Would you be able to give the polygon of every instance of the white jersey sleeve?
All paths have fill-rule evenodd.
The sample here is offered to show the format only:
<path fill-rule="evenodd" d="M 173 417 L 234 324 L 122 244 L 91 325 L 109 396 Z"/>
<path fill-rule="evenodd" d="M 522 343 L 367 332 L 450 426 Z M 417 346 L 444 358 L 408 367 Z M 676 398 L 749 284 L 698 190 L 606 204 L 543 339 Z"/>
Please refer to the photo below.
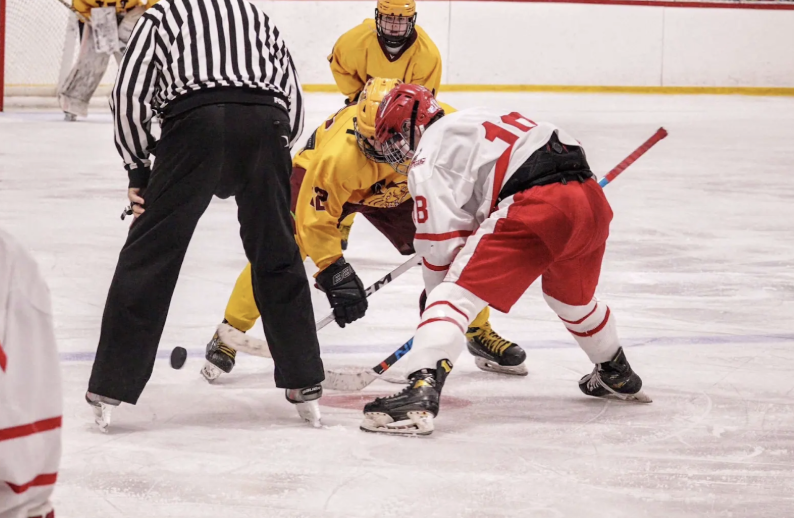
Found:
<path fill-rule="evenodd" d="M 57 476 L 61 452 L 61 436 L 62 400 L 59 361 L 54 335 L 49 292 L 32 257 L 6 233 L 0 231 L 0 518 L 23 518 L 30 516 L 46 515 L 50 508 L 48 500 Z"/>

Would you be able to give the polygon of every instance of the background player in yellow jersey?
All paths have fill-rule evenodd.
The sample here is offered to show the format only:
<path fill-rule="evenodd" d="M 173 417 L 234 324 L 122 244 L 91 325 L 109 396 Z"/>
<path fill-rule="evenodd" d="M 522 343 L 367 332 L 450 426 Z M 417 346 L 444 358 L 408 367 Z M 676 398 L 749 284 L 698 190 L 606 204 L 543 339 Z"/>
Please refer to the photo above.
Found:
<path fill-rule="evenodd" d="M 441 80 L 442 67 L 440 54 L 436 46 L 424 30 L 415 24 L 417 16 L 415 0 L 378 0 L 374 19 L 368 19 L 339 38 L 328 58 L 334 78 L 339 89 L 347 98 L 346 103 L 354 103 L 370 77 L 397 78 L 405 82 L 424 86 L 437 96 Z"/>
<path fill-rule="evenodd" d="M 335 81 L 341 93 L 346 96 L 346 104 L 355 102 L 368 79 L 374 77 L 399 79 L 407 83 L 422 85 L 437 95 L 440 87 L 442 69 L 441 56 L 436 46 L 424 30 L 415 23 L 417 18 L 415 0 L 378 0 L 374 19 L 368 19 L 340 37 L 328 58 Z M 350 215 L 340 223 L 342 248 L 346 249 L 354 214 Z"/>
<path fill-rule="evenodd" d="M 345 259 L 341 248 L 339 222 L 352 213 L 361 213 L 374 226 L 404 255 L 413 254 L 415 227 L 412 217 L 413 203 L 408 190 L 407 177 L 397 172 L 387 163 L 374 136 L 376 112 L 382 98 L 400 81 L 376 78 L 368 82 L 357 104 L 342 109 L 318 127 L 293 161 L 292 188 L 297 241 L 304 256 L 308 255 L 321 271 L 316 275 L 317 284 L 326 294 L 333 309 L 336 322 L 342 327 L 364 316 L 368 306 L 363 284 Z M 522 375 L 526 374 L 524 351 L 517 345 L 500 337 L 488 324 L 489 312 L 487 307 L 474 321 L 468 331 L 470 352 L 482 360 L 477 363 L 490 362 L 487 370 Z M 225 322 L 243 332 L 252 328 L 259 316 L 251 285 L 251 272 L 248 264 L 239 277 L 226 308 Z M 211 381 L 234 367 L 235 351 L 222 342 L 216 333 L 207 346 L 206 363 L 201 373 Z M 444 105 L 447 113 L 455 110 Z"/>
<path fill-rule="evenodd" d="M 79 54 L 69 74 L 58 89 L 57 98 L 67 121 L 75 121 L 77 116 L 87 116 L 89 102 L 97 88 L 107 68 L 112 53 L 119 62 L 135 24 L 146 9 L 160 0 L 95 0 L 73 0 L 72 7 L 92 24 L 81 26 L 81 42 Z M 95 34 L 99 32 L 107 36 L 109 29 L 118 40 L 117 52 L 98 52 L 95 46 Z M 108 18 L 101 16 L 100 9 L 107 9 L 112 13 L 115 8 L 115 15 Z"/>

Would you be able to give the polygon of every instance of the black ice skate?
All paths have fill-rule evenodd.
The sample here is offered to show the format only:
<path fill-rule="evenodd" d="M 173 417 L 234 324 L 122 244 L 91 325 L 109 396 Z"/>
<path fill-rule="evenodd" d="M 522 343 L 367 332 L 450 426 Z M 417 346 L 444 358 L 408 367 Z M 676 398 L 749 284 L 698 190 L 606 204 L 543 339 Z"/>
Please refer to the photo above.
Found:
<path fill-rule="evenodd" d="M 601 363 L 596 365 L 592 373 L 582 377 L 579 382 L 579 386 L 583 393 L 590 396 L 648 403 L 653 401 L 642 390 L 642 380 L 631 368 L 621 347 L 611 361 Z"/>
<path fill-rule="evenodd" d="M 360 427 L 363 431 L 397 435 L 430 435 L 434 430 L 434 418 L 439 414 L 440 397 L 443 384 L 452 367 L 451 363 L 447 360 L 442 360 L 437 363 L 437 369 L 423 369 L 408 376 L 410 384 L 404 389 L 398 393 L 388 397 L 375 399 L 364 407 L 364 419 Z"/>
<path fill-rule="evenodd" d="M 490 322 L 486 322 L 482 327 L 469 327 L 466 334 L 468 342 L 467 343 L 469 352 L 474 356 L 477 367 L 484 371 L 521 376 L 526 376 L 528 372 L 525 365 L 526 353 L 519 345 L 503 338 L 491 328 Z"/>
<path fill-rule="evenodd" d="M 206 360 L 205 364 L 201 370 L 201 373 L 208 382 L 212 383 L 223 373 L 230 373 L 235 364 L 236 351 L 223 342 L 216 331 L 213 337 L 207 345 L 205 356 Z"/>
<path fill-rule="evenodd" d="M 319 384 L 299 389 L 285 389 L 285 397 L 290 403 L 295 404 L 300 417 L 312 425 L 313 427 L 318 428 L 322 426 L 319 402 L 323 392 L 322 386 Z"/>
<path fill-rule="evenodd" d="M 87 403 L 92 406 L 92 408 L 95 418 L 95 423 L 99 426 L 99 430 L 104 433 L 107 433 L 111 420 L 111 413 L 113 408 L 120 405 L 120 401 L 118 400 L 95 394 L 87 391 L 85 397 Z"/>

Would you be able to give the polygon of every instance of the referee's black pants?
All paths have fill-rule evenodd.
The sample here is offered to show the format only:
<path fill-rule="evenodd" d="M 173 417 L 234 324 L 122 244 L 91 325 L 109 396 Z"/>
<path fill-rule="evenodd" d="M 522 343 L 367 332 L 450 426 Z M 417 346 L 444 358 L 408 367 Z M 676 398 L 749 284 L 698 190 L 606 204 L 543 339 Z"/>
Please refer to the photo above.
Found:
<path fill-rule="evenodd" d="M 287 114 L 279 108 L 265 105 L 216 104 L 200 107 L 166 120 L 157 146 L 154 167 L 148 186 L 143 192 L 145 212 L 134 222 L 121 252 L 105 306 L 98 349 L 89 384 L 89 392 L 135 404 L 151 375 L 158 347 L 181 266 L 195 227 L 214 195 L 236 197 L 242 242 L 252 269 L 254 293 L 275 365 L 276 387 L 301 388 L 323 381 L 324 374 L 316 333 L 308 281 L 293 234 L 289 207 L 291 160 L 288 146 L 290 126 Z"/>

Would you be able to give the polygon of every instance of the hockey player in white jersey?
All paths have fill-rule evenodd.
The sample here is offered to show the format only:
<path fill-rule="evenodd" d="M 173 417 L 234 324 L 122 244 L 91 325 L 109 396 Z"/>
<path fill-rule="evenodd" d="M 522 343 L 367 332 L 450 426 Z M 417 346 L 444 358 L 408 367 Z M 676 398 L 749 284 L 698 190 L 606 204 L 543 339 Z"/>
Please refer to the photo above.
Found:
<path fill-rule="evenodd" d="M 0 518 L 51 518 L 55 515 L 49 501 L 57 476 L 61 453 L 61 432 L 62 407 L 59 362 L 54 335 L 49 291 L 30 255 L 9 235 L 0 230 Z"/>
<path fill-rule="evenodd" d="M 642 381 L 631 369 L 618 339 L 614 317 L 607 306 L 595 297 L 612 212 L 588 165 L 578 141 L 552 124 L 533 121 L 516 112 L 506 113 L 479 108 L 464 110 L 446 116 L 430 92 L 422 86 L 406 84 L 396 87 L 384 98 L 377 116 L 376 135 L 393 167 L 409 175 L 409 189 L 415 201 L 414 216 L 416 224 L 415 248 L 423 257 L 423 274 L 427 299 L 411 350 L 403 359 L 410 384 L 399 393 L 366 404 L 362 430 L 398 434 L 429 434 L 434 430 L 433 418 L 438 414 L 442 387 L 464 345 L 466 328 L 473 317 L 487 305 L 506 313 L 537 278 L 542 277 L 543 296 L 596 367 L 578 382 L 584 395 L 650 402 L 641 391 Z"/>

